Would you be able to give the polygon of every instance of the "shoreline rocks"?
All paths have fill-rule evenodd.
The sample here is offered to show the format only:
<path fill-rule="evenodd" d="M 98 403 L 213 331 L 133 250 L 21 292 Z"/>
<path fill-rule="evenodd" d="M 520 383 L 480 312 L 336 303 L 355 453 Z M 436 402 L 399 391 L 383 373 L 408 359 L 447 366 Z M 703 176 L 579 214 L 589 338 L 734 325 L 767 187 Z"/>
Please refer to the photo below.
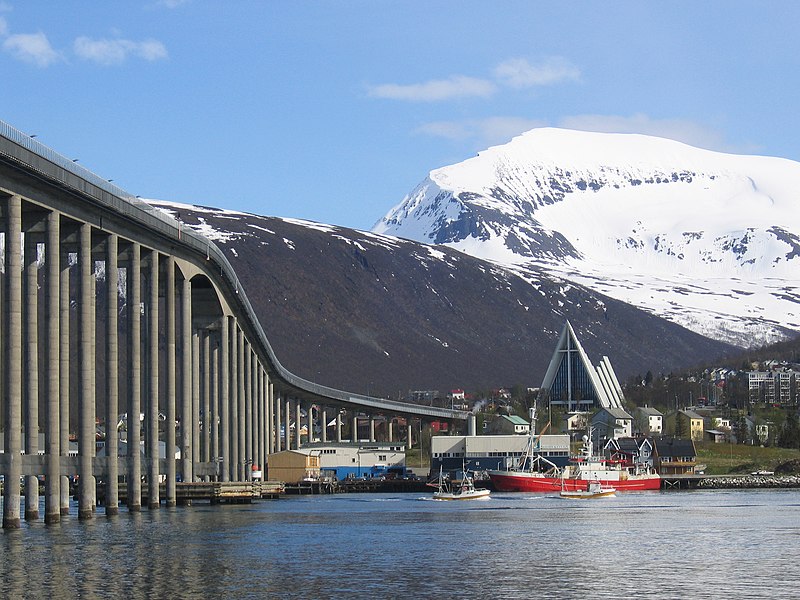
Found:
<path fill-rule="evenodd" d="M 739 476 L 705 478 L 700 480 L 697 485 L 697 489 L 725 489 L 748 488 L 795 488 L 800 487 L 800 476 L 796 475 L 784 476 L 773 476 L 743 475 Z"/>

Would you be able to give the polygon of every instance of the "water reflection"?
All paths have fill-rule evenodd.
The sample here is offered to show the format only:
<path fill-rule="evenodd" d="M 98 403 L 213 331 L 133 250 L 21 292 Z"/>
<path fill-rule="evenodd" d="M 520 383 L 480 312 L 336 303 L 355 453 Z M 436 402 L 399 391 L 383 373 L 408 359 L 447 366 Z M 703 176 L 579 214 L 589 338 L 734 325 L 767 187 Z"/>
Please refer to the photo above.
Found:
<path fill-rule="evenodd" d="M 80 522 L 74 515 L 53 526 L 35 523 L 0 533 L 0 596 L 8 598 L 163 598 L 167 597 L 294 598 L 375 597 L 463 597 L 469 595 L 510 598 L 581 596 L 613 598 L 631 594 L 662 597 L 788 597 L 800 586 L 798 570 L 784 569 L 776 576 L 777 565 L 795 564 L 800 558 L 800 492 L 790 490 L 723 492 L 718 491 L 623 494 L 607 501 L 571 502 L 548 496 L 500 495 L 482 503 L 436 503 L 414 496 L 351 495 L 286 499 L 247 506 L 199 506 L 127 513 Z"/>

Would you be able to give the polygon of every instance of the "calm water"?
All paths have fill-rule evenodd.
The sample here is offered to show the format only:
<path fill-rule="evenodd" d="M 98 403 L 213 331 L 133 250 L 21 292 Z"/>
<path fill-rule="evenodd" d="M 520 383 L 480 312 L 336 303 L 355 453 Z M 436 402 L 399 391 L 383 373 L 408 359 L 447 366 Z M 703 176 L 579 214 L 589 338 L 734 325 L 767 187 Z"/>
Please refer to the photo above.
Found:
<path fill-rule="evenodd" d="M 339 598 L 350 597 L 375 598 L 615 598 L 634 596 L 669 598 L 796 598 L 800 581 L 800 491 L 793 490 L 625 493 L 611 499 L 574 501 L 544 495 L 498 494 L 488 500 L 452 503 L 432 501 L 417 494 L 295 497 L 243 506 L 198 506 L 97 518 L 79 522 L 74 515 L 57 526 L 25 525 L 19 531 L 0 531 L 0 597 L 7 598 Z"/>

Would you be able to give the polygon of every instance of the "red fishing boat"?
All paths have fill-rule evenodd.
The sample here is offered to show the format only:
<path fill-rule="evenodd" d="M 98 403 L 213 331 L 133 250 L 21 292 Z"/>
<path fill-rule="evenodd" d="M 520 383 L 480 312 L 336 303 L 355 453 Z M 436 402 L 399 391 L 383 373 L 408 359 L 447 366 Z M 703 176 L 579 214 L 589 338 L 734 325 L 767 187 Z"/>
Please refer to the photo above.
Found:
<path fill-rule="evenodd" d="M 648 464 L 619 460 L 612 460 L 593 454 L 591 431 L 583 439 L 584 443 L 581 455 L 572 458 L 567 466 L 561 468 L 535 452 L 536 440 L 532 435 L 525 450 L 515 468 L 504 470 L 490 470 L 488 474 L 496 491 L 505 492 L 553 492 L 586 490 L 589 482 L 597 482 L 604 487 L 613 487 L 617 491 L 659 490 L 661 485 L 661 478 Z"/>

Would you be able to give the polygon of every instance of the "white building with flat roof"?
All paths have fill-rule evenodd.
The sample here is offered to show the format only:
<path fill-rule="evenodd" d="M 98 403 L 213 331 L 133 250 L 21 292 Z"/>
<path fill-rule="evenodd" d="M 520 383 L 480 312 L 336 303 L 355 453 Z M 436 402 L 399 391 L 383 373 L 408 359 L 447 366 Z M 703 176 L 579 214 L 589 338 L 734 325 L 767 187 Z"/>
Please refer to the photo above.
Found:
<path fill-rule="evenodd" d="M 475 436 L 432 436 L 431 441 L 431 475 L 437 475 L 441 467 L 444 472 L 461 470 L 463 465 L 468 471 L 480 471 L 513 467 L 524 452 L 529 440 L 529 436 L 521 435 L 479 435 Z M 565 465 L 569 457 L 570 445 L 569 434 L 535 436 L 534 450 L 555 464 Z"/>

